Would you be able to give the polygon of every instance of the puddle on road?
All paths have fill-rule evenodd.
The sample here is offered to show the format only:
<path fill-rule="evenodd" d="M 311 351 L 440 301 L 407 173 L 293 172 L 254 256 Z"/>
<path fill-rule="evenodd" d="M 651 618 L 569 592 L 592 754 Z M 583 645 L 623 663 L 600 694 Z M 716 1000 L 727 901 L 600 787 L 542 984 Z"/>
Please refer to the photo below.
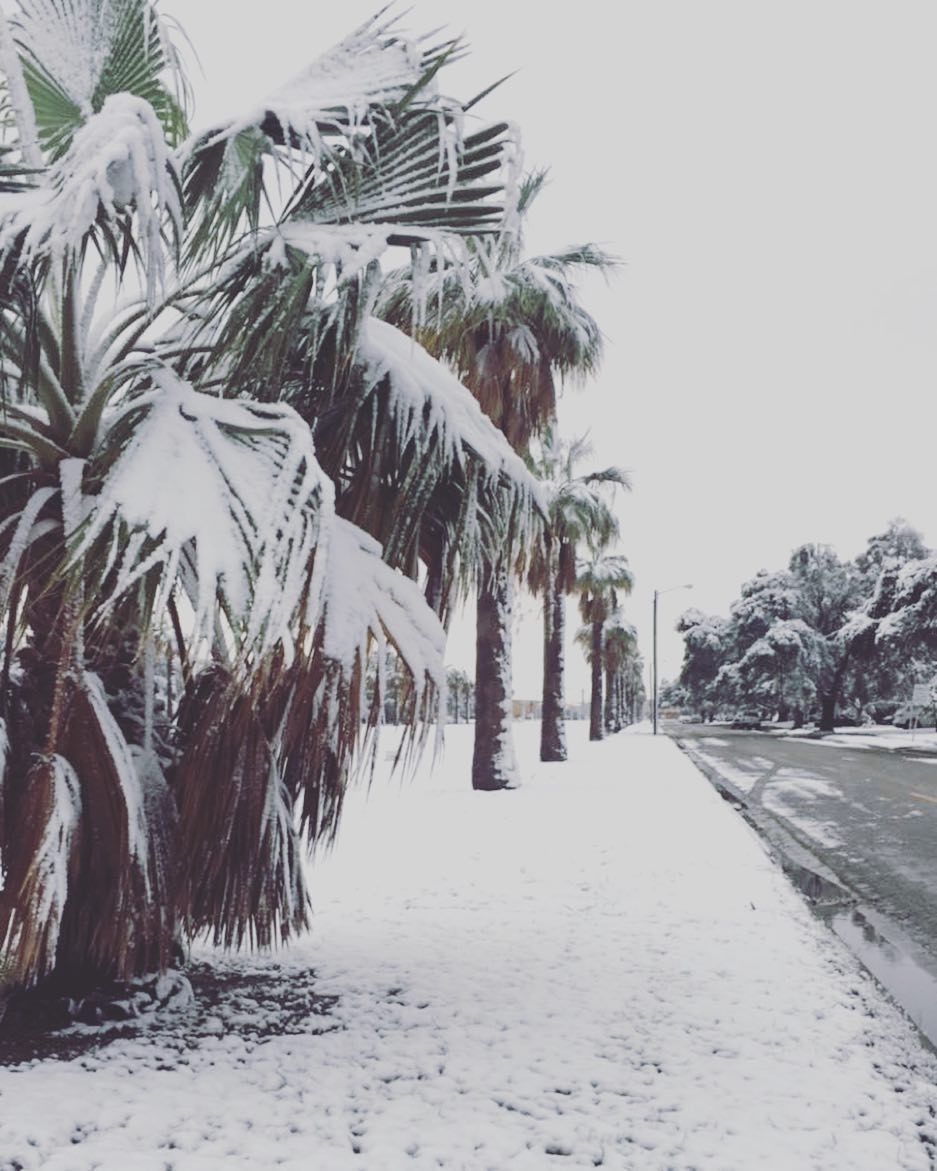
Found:
<path fill-rule="evenodd" d="M 831 928 L 885 988 L 937 1050 L 937 976 L 920 965 L 904 949 L 885 938 L 859 909 L 817 905 L 814 910 Z"/>
<path fill-rule="evenodd" d="M 919 963 L 912 955 L 919 950 L 908 941 L 903 943 L 903 932 L 874 911 L 858 909 L 848 889 L 817 872 L 809 862 L 796 858 L 790 847 L 775 840 L 749 809 L 739 804 L 738 796 L 721 783 L 728 769 L 723 761 L 716 761 L 690 749 L 678 738 L 677 743 L 696 764 L 721 796 L 739 810 L 751 826 L 773 846 L 779 863 L 794 885 L 805 896 L 812 911 L 837 935 L 916 1025 L 927 1044 L 937 1053 L 937 970 Z M 756 778 L 748 776 L 749 788 Z M 732 782 L 739 789 L 738 780 L 732 776 Z"/>

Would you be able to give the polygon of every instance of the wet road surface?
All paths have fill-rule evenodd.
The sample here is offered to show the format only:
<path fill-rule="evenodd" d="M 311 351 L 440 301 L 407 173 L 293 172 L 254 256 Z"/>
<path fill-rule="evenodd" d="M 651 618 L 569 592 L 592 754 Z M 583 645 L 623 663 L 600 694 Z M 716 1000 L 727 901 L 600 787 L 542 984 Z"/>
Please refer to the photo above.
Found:
<path fill-rule="evenodd" d="M 737 731 L 718 725 L 687 725 L 665 724 L 663 731 L 686 743 L 739 792 L 748 804 L 767 811 L 816 855 L 871 908 L 899 925 L 932 961 L 928 966 L 937 972 L 937 756 L 866 747 L 845 747 L 820 740 L 783 737 L 774 733 Z"/>

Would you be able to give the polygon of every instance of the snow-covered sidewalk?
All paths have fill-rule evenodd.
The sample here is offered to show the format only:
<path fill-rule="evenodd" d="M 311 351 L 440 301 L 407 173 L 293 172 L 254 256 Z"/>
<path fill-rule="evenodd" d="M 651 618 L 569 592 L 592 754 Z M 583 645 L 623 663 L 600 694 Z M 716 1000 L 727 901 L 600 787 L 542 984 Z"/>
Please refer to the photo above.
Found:
<path fill-rule="evenodd" d="M 516 791 L 475 795 L 468 787 L 471 729 L 449 727 L 445 757 L 404 784 L 377 778 L 369 794 L 352 793 L 337 848 L 315 864 L 316 929 L 310 939 L 265 963 L 290 973 L 338 1002 L 315 1026 L 331 1031 L 258 1040 L 231 1014 L 190 1049 L 165 1025 L 88 1057 L 0 1071 L 0 1170 L 204 1171 L 223 1168 L 386 1171 L 437 1168 L 502 1171 L 601 1166 L 639 1171 L 809 1171 L 886 1171 L 932 1167 L 937 1128 L 937 1065 L 906 1022 L 794 893 L 749 829 L 667 738 L 627 733 L 590 746 L 583 723 L 570 725 L 570 763 L 537 764 L 537 723 L 516 727 L 526 783 Z"/>

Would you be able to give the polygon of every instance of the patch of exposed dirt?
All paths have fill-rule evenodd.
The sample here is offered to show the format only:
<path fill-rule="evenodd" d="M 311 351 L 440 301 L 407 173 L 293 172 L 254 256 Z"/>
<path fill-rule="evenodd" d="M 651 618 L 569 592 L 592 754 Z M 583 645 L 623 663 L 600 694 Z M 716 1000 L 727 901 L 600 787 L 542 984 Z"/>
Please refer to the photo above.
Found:
<path fill-rule="evenodd" d="M 339 1027 L 328 1016 L 339 998 L 316 993 L 314 971 L 241 958 L 217 963 L 194 963 L 181 971 L 110 985 L 77 1000 L 41 988 L 11 995 L 0 1024 L 0 1065 L 14 1065 L 47 1059 L 71 1060 L 103 1049 L 118 1040 L 131 1038 L 177 1053 L 198 1048 L 208 1038 L 237 1036 L 254 1044 L 274 1036 L 316 1034 Z"/>

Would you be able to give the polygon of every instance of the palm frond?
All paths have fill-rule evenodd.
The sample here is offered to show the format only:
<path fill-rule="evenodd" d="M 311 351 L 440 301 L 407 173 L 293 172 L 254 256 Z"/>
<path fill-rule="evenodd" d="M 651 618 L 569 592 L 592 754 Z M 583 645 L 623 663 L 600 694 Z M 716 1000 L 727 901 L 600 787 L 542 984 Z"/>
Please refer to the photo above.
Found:
<path fill-rule="evenodd" d="M 587 622 L 603 621 L 617 608 L 619 592 L 627 594 L 631 592 L 634 582 L 634 576 L 624 556 L 606 553 L 600 553 L 579 567 L 576 586 L 580 595 L 579 604 L 583 620 Z"/>
<path fill-rule="evenodd" d="M 395 22 L 382 23 L 376 16 L 245 115 L 201 134 L 184 147 L 186 204 L 197 219 L 196 248 L 227 246 L 245 227 L 256 230 L 264 207 L 278 210 L 278 217 L 327 224 L 369 223 L 385 226 L 383 235 L 394 244 L 425 240 L 431 233 L 491 230 L 502 220 L 506 164 L 517 154 L 513 136 L 505 124 L 462 135 L 463 105 L 440 95 L 434 81 L 441 66 L 462 54 L 458 41 L 449 40 L 436 44 L 409 41 L 395 30 Z M 267 186 L 263 166 L 270 158 L 305 173 L 284 210 L 276 192 Z"/>
<path fill-rule="evenodd" d="M 8 981 L 30 985 L 53 968 L 68 891 L 70 870 L 74 867 L 77 834 L 82 808 L 80 786 L 74 769 L 62 756 L 54 755 L 37 761 L 30 772 L 25 789 L 26 796 L 17 818 L 19 832 L 3 860 L 5 873 L 3 890 L 0 894 L 0 952 Z"/>
<path fill-rule="evenodd" d="M 91 488 L 100 476 L 99 490 L 93 494 L 93 511 L 74 546 L 71 557 L 89 567 L 88 587 L 100 616 L 137 582 L 150 581 L 149 611 L 160 618 L 177 581 L 188 594 L 192 608 L 192 647 L 212 642 L 220 605 L 245 654 L 263 654 L 279 642 L 291 655 L 296 621 L 304 606 L 315 605 L 309 573 L 314 551 L 332 512 L 332 487 L 317 465 L 308 426 L 287 406 L 229 402 L 196 392 L 165 370 L 156 370 L 151 388 L 133 395 L 111 416 L 100 454 L 87 475 Z"/>
<path fill-rule="evenodd" d="M 52 168 L 43 189 L 24 193 L 0 227 L 0 257 L 15 248 L 24 260 L 43 258 L 57 264 L 80 253 L 90 237 L 100 236 L 120 263 L 128 248 L 140 259 L 151 301 L 165 276 L 164 235 L 177 244 L 182 230 L 178 177 L 161 127 L 150 104 L 127 93 L 108 97 L 99 112 L 89 116 L 73 134 L 70 146 Z"/>
<path fill-rule="evenodd" d="M 503 122 L 459 138 L 455 129 L 441 113 L 412 110 L 395 116 L 375 119 L 371 134 L 353 148 L 334 155 L 331 165 L 321 172 L 316 168 L 298 192 L 288 214 L 326 224 L 360 223 L 385 225 L 389 243 L 407 246 L 433 240 L 436 233 L 446 232 L 472 235 L 499 230 L 506 209 L 496 198 L 503 193 L 502 173 L 508 149 L 512 146 L 510 126 Z"/>
<path fill-rule="evenodd" d="M 309 902 L 303 877 L 300 842 L 292 811 L 293 800 L 285 785 L 274 743 L 275 729 L 265 726 L 262 700 L 254 688 L 245 689 L 224 672 L 207 671 L 194 683 L 180 713 L 179 738 L 184 751 L 173 785 L 180 812 L 180 878 L 177 895 L 180 913 L 191 934 L 210 929 L 217 944 L 237 947 L 246 941 L 266 947 L 308 926 Z"/>
<path fill-rule="evenodd" d="M 277 654 L 255 673 L 248 688 L 239 677 L 216 669 L 205 672 L 192 686 L 180 717 L 180 763 L 174 783 L 180 808 L 182 882 L 180 911 L 193 930 L 211 929 L 217 942 L 230 946 L 247 941 L 266 946 L 307 926 L 309 907 L 301 863 L 301 835 L 310 844 L 330 841 L 336 830 L 353 754 L 380 719 L 382 688 L 366 697 L 365 676 L 372 642 L 393 646 L 409 677 L 409 718 L 414 736 L 427 727 L 445 693 L 444 630 L 426 606 L 417 585 L 383 563 L 377 543 L 348 523 L 337 519 L 330 534 L 321 613 L 315 633 L 301 640 L 303 651 L 287 668 Z M 297 804 L 301 813 L 298 827 L 292 813 Z M 203 848 L 207 836 L 214 838 L 210 851 Z M 219 827 L 206 836 L 206 826 Z"/>
<path fill-rule="evenodd" d="M 409 572 L 419 556 L 438 577 L 438 603 L 444 609 L 457 574 L 465 587 L 474 583 L 483 562 L 504 554 L 514 561 L 531 542 L 543 506 L 536 481 L 455 376 L 410 339 L 386 323 L 371 318 L 359 330 L 355 355 L 355 379 L 348 384 L 334 414 L 326 413 L 317 428 L 317 444 L 323 464 L 340 483 L 337 510 L 379 539 L 386 561 Z"/>
<path fill-rule="evenodd" d="M 476 241 L 469 273 L 442 266 L 425 274 L 403 269 L 389 275 L 377 310 L 382 317 L 404 329 L 410 329 L 425 348 L 448 362 L 516 449 L 524 449 L 535 435 L 543 433 L 555 421 L 557 380 L 585 378 L 596 370 L 603 354 L 602 335 L 594 318 L 580 305 L 572 278 L 582 256 L 596 262 L 602 254 L 590 247 L 523 261 L 504 249 L 503 239 Z M 613 258 L 604 257 L 608 268 L 615 267 Z"/>
<path fill-rule="evenodd" d="M 185 130 L 186 83 L 167 31 L 150 0 L 24 0 L 12 25 L 42 145 L 53 160 L 67 153 L 78 130 L 92 115 L 102 112 L 109 99 L 119 94 L 132 95 L 147 103 L 155 112 L 162 129 L 172 143 L 181 140 Z"/>

